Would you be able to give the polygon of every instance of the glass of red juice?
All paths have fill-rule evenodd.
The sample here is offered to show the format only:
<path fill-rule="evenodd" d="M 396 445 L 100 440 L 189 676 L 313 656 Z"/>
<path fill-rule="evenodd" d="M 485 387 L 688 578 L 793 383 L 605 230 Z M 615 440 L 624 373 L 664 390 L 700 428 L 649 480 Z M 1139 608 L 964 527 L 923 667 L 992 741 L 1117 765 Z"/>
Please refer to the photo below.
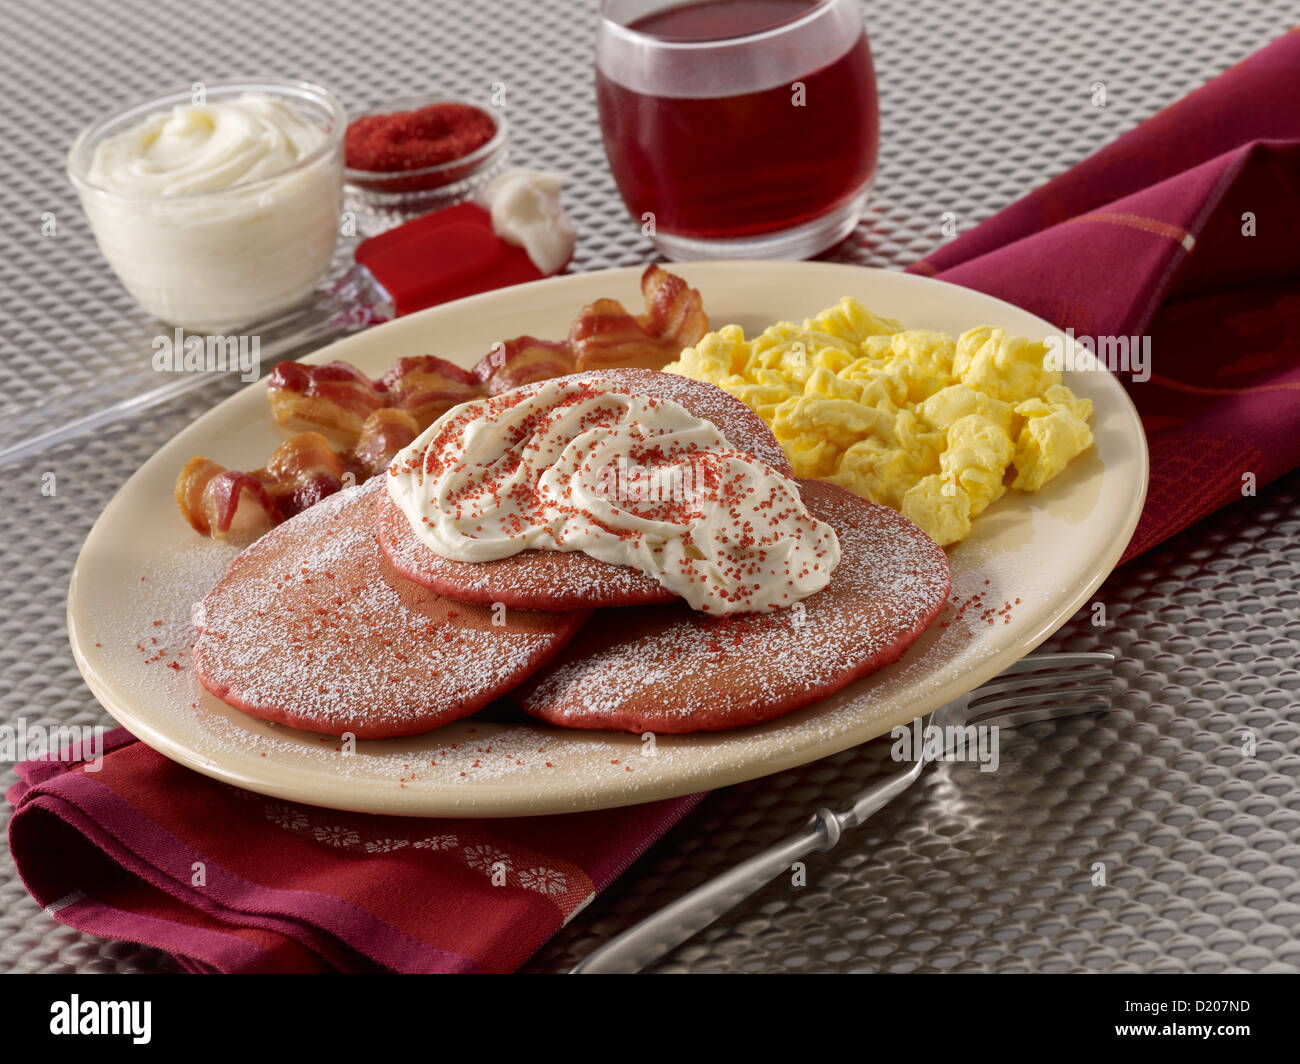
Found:
<path fill-rule="evenodd" d="M 854 229 L 867 199 L 876 168 L 879 130 L 878 100 L 872 59 L 858 0 L 602 0 L 596 50 L 596 94 L 606 155 L 626 207 L 663 254 L 674 260 L 706 258 L 806 258 L 837 243 Z"/>

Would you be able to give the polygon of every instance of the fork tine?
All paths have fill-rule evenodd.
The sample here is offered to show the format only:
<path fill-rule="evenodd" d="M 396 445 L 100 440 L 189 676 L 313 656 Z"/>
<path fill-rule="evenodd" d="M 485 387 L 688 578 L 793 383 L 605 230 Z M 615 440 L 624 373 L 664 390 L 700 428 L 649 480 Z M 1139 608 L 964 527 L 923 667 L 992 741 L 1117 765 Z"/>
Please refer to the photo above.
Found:
<path fill-rule="evenodd" d="M 1001 728 L 1011 729 L 1026 724 L 1046 720 L 1055 720 L 1085 714 L 1096 714 L 1108 711 L 1110 707 L 1105 701 L 1093 696 L 1090 701 L 1052 706 L 1041 708 L 1007 712 L 1001 715 L 979 721 L 983 725 L 995 725 Z"/>
<path fill-rule="evenodd" d="M 1012 727 L 1004 718 L 1015 715 L 1005 711 L 1036 705 L 1047 707 L 1042 712 L 1048 716 L 1069 715 L 1067 708 L 1083 703 L 1088 699 L 1100 699 L 1111 692 L 1110 685 L 1096 685 L 1089 687 L 1073 688 L 1065 690 L 1057 689 L 1032 693 L 1014 694 L 985 703 L 971 706 L 965 719 L 967 723 L 996 724 Z M 1094 710 L 1108 708 L 1104 701 L 1099 704 L 1093 703 Z M 1062 707 L 1059 715 L 1053 707 L 1053 702 Z M 1081 713 L 1087 710 L 1074 710 Z M 997 717 L 1000 712 L 1003 716 Z"/>
<path fill-rule="evenodd" d="M 1039 674 L 1025 674 L 1009 679 L 1003 679 L 1002 674 L 971 692 L 971 704 L 982 703 L 989 697 L 1017 692 L 1034 693 L 1046 687 L 1065 693 L 1077 690 L 1081 686 L 1111 682 L 1114 674 L 1104 669 L 1088 668 L 1065 672 L 1050 672 Z"/>
<path fill-rule="evenodd" d="M 1072 653 L 1038 654 L 1027 655 L 1001 671 L 998 677 L 1051 669 L 1062 669 L 1084 665 L 1114 665 L 1115 658 L 1113 654 L 1102 652 L 1076 652 Z"/>

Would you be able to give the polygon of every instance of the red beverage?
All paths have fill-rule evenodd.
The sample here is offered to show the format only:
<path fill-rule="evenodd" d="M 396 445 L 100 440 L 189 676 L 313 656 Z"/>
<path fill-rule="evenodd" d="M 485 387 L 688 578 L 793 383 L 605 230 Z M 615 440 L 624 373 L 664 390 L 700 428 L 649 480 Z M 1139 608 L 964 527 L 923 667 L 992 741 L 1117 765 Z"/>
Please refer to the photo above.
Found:
<path fill-rule="evenodd" d="M 818 0 L 692 0 L 640 17 L 629 23 L 628 28 L 665 41 L 688 42 L 717 41 L 751 35 L 779 27 L 807 14 L 817 6 Z"/>
<path fill-rule="evenodd" d="M 699 0 L 654 11 L 608 33 L 625 35 L 600 45 L 596 79 L 597 99 L 608 160 L 626 206 L 639 222 L 653 214 L 656 241 L 670 254 L 735 246 L 741 254 L 780 252 L 779 241 L 764 245 L 763 235 L 803 232 L 812 239 L 798 241 L 793 253 L 810 254 L 843 235 L 842 213 L 849 212 L 851 229 L 877 165 L 878 107 L 872 60 L 860 15 L 831 0 Z M 819 232 L 819 219 L 830 219 L 834 225 Z"/>

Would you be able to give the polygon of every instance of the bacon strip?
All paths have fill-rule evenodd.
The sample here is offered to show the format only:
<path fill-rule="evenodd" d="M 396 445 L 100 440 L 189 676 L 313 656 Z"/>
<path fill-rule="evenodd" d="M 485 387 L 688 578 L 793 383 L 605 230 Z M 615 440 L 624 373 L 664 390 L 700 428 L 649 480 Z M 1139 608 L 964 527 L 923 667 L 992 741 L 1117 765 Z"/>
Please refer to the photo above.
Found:
<path fill-rule="evenodd" d="M 583 308 L 564 340 L 550 341 L 524 335 L 499 344 L 469 372 L 433 355 L 402 358 L 377 382 L 343 361 L 314 367 L 292 362 L 277 364 L 269 379 L 268 388 L 273 414 L 280 425 L 299 423 L 353 437 L 366 416 L 379 408 L 400 408 L 413 413 L 422 430 L 456 404 L 579 371 L 629 367 L 659 369 L 704 335 L 709 326 L 699 293 L 660 266 L 654 264 L 644 271 L 641 283 L 646 312 L 634 317 L 617 300 L 601 299 Z"/>
<path fill-rule="evenodd" d="M 575 351 L 577 371 L 632 367 L 658 370 L 678 357 L 682 349 L 696 343 L 708 330 L 708 321 L 699 294 L 680 278 L 655 265 L 648 268 L 641 279 L 646 306 L 645 314 L 633 318 L 616 300 L 602 299 L 588 306 L 571 327 L 569 341 Z"/>
<path fill-rule="evenodd" d="M 473 373 L 440 358 L 425 356 L 400 358 L 382 377 L 377 386 L 381 393 L 387 395 L 387 407 L 405 411 L 413 417 L 422 431 L 453 407 L 482 395 L 482 383 Z"/>
<path fill-rule="evenodd" d="M 525 336 L 500 344 L 474 367 L 474 373 L 481 382 L 482 393 L 494 396 L 523 385 L 576 372 L 575 354 L 569 341 L 548 341 Z"/>
<path fill-rule="evenodd" d="M 321 433 L 313 431 L 296 434 L 277 448 L 264 468 L 251 472 L 231 471 L 203 457 L 195 457 L 183 469 L 176 483 L 175 498 L 182 513 L 196 531 L 218 540 L 246 543 L 340 489 L 347 483 L 358 483 L 385 470 L 397 453 L 415 439 L 420 430 L 411 414 L 403 410 L 379 409 L 364 421 L 355 449 L 335 450 Z"/>
<path fill-rule="evenodd" d="M 620 368 L 658 369 L 677 358 L 682 349 L 695 343 L 709 330 L 700 295 L 680 278 L 653 264 L 643 273 L 641 285 L 646 304 L 646 313 L 634 317 L 617 300 L 601 299 L 583 308 L 563 341 L 547 341 L 522 336 L 499 346 L 475 366 L 474 374 L 487 385 L 487 394 L 495 395 L 523 385 L 581 371 Z"/>
<path fill-rule="evenodd" d="M 380 409 L 399 409 L 411 414 L 422 429 L 457 404 L 482 395 L 482 384 L 474 374 L 440 358 L 423 356 L 401 358 L 376 382 L 348 363 L 337 361 L 313 367 L 296 362 L 277 363 L 268 379 L 268 394 L 273 418 L 281 425 L 304 424 L 335 433 L 355 442 L 368 418 Z"/>
<path fill-rule="evenodd" d="M 272 416 L 279 425 L 311 427 L 280 446 L 263 469 L 250 472 L 231 471 L 198 456 L 182 470 L 175 491 L 179 508 L 196 531 L 214 538 L 247 542 L 342 487 L 349 474 L 357 483 L 383 471 L 401 449 L 455 405 L 529 384 L 580 371 L 631 367 L 660 369 L 709 331 L 700 293 L 656 264 L 641 275 L 646 312 L 634 317 L 616 300 L 601 299 L 583 308 L 564 340 L 550 341 L 524 335 L 498 345 L 470 371 L 431 355 L 400 358 L 378 381 L 342 360 L 314 367 L 296 362 L 279 362 L 267 380 Z M 337 451 L 322 433 L 329 433 L 340 442 Z"/>

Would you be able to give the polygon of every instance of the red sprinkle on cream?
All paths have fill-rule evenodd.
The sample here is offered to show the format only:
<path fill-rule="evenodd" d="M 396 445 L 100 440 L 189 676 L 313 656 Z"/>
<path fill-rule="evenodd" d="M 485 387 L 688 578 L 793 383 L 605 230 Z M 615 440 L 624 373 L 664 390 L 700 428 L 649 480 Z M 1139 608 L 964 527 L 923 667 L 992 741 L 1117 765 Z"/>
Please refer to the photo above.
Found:
<path fill-rule="evenodd" d="M 440 556 L 467 563 L 507 558 L 525 549 L 579 550 L 607 563 L 639 569 L 704 613 L 762 612 L 787 606 L 824 588 L 841 555 L 834 529 L 813 517 L 803 504 L 797 484 L 751 454 L 731 446 L 716 426 L 669 400 L 625 393 L 609 382 L 587 379 L 546 381 L 453 408 L 396 457 L 389 470 L 387 488 L 417 537 Z"/>

